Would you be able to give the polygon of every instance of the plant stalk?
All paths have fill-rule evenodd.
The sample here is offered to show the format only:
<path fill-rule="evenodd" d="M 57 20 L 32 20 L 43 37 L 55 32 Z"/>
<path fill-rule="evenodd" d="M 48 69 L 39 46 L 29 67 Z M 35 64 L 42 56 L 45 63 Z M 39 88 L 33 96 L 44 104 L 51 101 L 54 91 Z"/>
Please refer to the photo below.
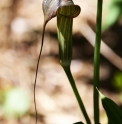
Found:
<path fill-rule="evenodd" d="M 35 119 L 35 124 L 37 124 L 37 120 L 38 118 L 37 117 L 38 115 L 36 103 L 36 87 L 37 77 L 39 65 L 41 55 L 43 46 L 44 38 L 44 36 L 46 23 L 45 21 L 43 25 L 42 36 L 42 41 L 39 55 L 36 68 L 36 71 L 34 85 L 34 100 L 35 114 L 36 118 Z"/>
<path fill-rule="evenodd" d="M 69 80 L 70 84 L 72 88 L 76 98 L 81 110 L 86 120 L 86 122 L 87 124 L 91 124 L 90 120 L 87 113 L 81 98 L 78 92 L 77 88 L 75 84 L 75 82 L 72 75 L 70 70 L 70 66 L 67 66 L 63 67 L 63 68 Z"/>
<path fill-rule="evenodd" d="M 96 27 L 96 37 L 95 42 L 94 57 L 94 93 L 93 95 L 94 99 L 93 97 L 94 101 L 94 118 L 95 124 L 99 124 L 99 95 L 97 89 L 96 91 L 96 86 L 99 90 L 99 77 L 100 61 L 100 53 L 101 37 L 101 30 L 102 14 L 102 4 L 103 0 L 98 0 L 97 7 L 97 12 Z"/>

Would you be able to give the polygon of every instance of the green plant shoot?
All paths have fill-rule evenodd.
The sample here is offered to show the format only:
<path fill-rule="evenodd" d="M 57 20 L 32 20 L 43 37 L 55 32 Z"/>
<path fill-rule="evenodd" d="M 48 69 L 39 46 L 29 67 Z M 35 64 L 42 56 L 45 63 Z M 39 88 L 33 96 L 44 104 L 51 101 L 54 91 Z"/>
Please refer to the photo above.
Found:
<path fill-rule="evenodd" d="M 71 5 L 73 6 L 65 6 L 61 8 L 57 11 L 57 28 L 58 34 L 59 48 L 60 62 L 68 78 L 75 95 L 75 96 L 77 100 L 81 110 L 86 120 L 86 122 L 87 124 L 91 124 L 90 120 L 88 116 L 83 103 L 81 99 L 75 84 L 75 82 L 71 73 L 70 68 L 71 61 L 72 57 L 72 31 L 73 17 L 75 17 L 79 14 L 80 10 L 79 6 L 75 5 Z"/>
<path fill-rule="evenodd" d="M 79 15 L 80 11 L 80 7 L 78 5 L 74 5 L 73 1 L 71 0 L 44 0 L 42 5 L 44 14 L 44 21 L 43 28 L 42 39 L 42 43 L 41 47 L 37 64 L 36 74 L 35 78 L 34 87 L 34 99 L 36 115 L 36 124 L 37 124 L 37 110 L 36 103 L 35 92 L 37 76 L 38 70 L 39 62 L 41 55 L 43 45 L 44 37 L 45 27 L 48 21 L 52 19 L 53 17 L 57 16 L 57 26 L 59 45 L 60 62 L 65 71 L 66 74 L 69 80 L 76 97 L 83 114 L 86 120 L 87 124 L 91 124 L 90 120 L 87 114 L 84 106 L 77 89 L 73 78 L 70 70 L 70 66 L 72 55 L 72 28 L 73 18 Z"/>

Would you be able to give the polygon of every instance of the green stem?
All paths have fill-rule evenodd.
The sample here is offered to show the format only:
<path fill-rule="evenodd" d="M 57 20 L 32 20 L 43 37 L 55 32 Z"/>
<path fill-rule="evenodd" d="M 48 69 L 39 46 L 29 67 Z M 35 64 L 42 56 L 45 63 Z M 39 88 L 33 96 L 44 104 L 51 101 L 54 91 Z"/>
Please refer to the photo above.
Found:
<path fill-rule="evenodd" d="M 96 28 L 96 38 L 95 42 L 94 57 L 94 118 L 95 124 L 99 124 L 99 97 L 97 89 L 96 91 L 96 86 L 99 90 L 99 75 L 100 59 L 100 52 L 101 36 L 101 28 L 102 12 L 102 0 L 98 0 L 97 11 L 97 18 L 96 23 L 97 21 Z"/>
<path fill-rule="evenodd" d="M 64 67 L 63 67 L 66 74 L 68 78 L 70 83 L 73 90 L 78 103 L 83 114 L 86 120 L 87 124 L 91 124 L 90 120 L 86 111 L 84 105 L 78 92 L 77 88 L 75 84 L 75 82 L 72 75 L 70 70 L 70 66 L 66 66 Z"/>

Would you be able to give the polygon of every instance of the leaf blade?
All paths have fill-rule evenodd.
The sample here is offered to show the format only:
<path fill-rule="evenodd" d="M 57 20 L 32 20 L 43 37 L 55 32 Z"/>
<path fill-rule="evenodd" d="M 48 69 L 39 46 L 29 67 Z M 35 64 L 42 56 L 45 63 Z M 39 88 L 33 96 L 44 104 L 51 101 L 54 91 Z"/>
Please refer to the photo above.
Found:
<path fill-rule="evenodd" d="M 84 123 L 80 121 L 81 122 L 77 122 L 73 124 L 84 124 Z"/>
<path fill-rule="evenodd" d="M 106 112 L 109 122 L 107 123 L 112 124 L 122 124 L 122 111 L 116 103 L 109 98 L 105 97 L 100 91 L 98 91 L 100 95 L 102 103 L 103 106 Z"/>

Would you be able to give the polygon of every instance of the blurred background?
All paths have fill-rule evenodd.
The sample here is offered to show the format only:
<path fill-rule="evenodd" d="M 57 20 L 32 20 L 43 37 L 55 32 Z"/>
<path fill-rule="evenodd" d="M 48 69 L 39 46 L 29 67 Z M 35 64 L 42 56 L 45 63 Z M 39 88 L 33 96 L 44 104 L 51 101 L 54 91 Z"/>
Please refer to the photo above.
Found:
<path fill-rule="evenodd" d="M 0 124 L 35 124 L 35 114 L 33 96 L 33 87 L 35 75 L 37 61 L 40 49 L 41 43 L 42 31 L 43 19 L 42 4 L 42 0 L 0 0 Z M 75 99 L 74 95 L 67 78 L 64 72 L 59 63 L 58 45 L 56 27 L 56 18 L 53 18 L 48 24 L 46 28 L 45 37 L 42 55 L 40 61 L 37 83 L 36 88 L 36 98 L 38 114 L 38 124 L 71 124 L 81 120 L 85 122 L 81 112 L 80 113 L 79 107 Z M 72 73 L 86 108 L 90 117 L 93 123 L 93 53 L 94 49 L 82 34 L 82 32 L 79 32 L 78 26 L 82 29 L 82 21 L 89 23 L 89 27 L 91 27 L 94 31 L 95 27 L 96 14 L 96 10 L 97 0 L 75 0 L 76 4 L 81 5 L 81 13 L 74 22 L 73 35 L 73 58 L 71 67 Z M 102 35 L 102 39 L 112 48 L 120 57 L 122 57 L 122 27 L 121 0 L 119 4 L 112 0 L 104 0 L 103 6 L 107 8 L 106 10 L 104 7 L 103 12 L 105 13 L 103 18 L 104 22 L 104 31 Z M 116 101 L 116 102 L 121 108 L 122 104 L 122 72 L 111 63 L 108 59 L 101 55 L 100 78 L 100 84 L 102 93 L 108 97 Z M 104 111 L 102 107 L 100 102 L 101 119 L 101 123 L 107 123 L 107 119 Z"/>

